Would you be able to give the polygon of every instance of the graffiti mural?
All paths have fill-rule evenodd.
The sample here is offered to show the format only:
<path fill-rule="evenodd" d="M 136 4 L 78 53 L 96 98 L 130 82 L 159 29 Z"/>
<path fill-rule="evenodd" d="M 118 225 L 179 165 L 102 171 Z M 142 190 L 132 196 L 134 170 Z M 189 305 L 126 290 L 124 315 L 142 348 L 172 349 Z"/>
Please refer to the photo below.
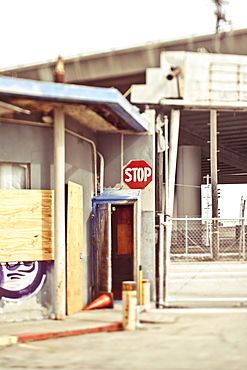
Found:
<path fill-rule="evenodd" d="M 27 298 L 33 295 L 38 293 L 42 287 L 44 283 L 46 278 L 47 268 L 47 261 L 35 261 L 33 262 L 0 263 L 0 299 L 9 300 L 15 300 Z"/>

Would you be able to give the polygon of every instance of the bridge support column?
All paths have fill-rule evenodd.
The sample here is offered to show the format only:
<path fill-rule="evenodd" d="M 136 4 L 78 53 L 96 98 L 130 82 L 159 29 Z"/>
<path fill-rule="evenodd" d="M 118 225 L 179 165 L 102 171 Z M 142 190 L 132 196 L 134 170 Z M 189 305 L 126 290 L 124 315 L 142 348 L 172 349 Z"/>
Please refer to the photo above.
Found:
<path fill-rule="evenodd" d="M 183 218 L 187 216 L 190 217 L 201 217 L 201 191 L 200 187 L 201 183 L 201 148 L 196 146 L 183 145 L 179 147 L 178 153 L 177 174 L 176 185 L 177 205 L 177 216 Z"/>

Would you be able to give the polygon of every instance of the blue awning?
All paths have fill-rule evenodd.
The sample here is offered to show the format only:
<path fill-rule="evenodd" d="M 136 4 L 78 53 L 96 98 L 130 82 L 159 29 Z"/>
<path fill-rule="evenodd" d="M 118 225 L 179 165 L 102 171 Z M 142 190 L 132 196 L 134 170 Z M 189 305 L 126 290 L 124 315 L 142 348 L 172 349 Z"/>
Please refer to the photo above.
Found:
<path fill-rule="evenodd" d="M 93 201 L 97 203 L 120 203 L 132 200 L 137 200 L 140 196 L 141 191 L 140 190 L 132 189 L 109 188 L 108 189 L 104 189 L 103 193 L 93 198 Z"/>
<path fill-rule="evenodd" d="M 4 96 L 11 97 L 11 99 L 23 99 L 39 101 L 54 102 L 66 104 L 82 105 L 87 106 L 99 115 L 103 116 L 106 121 L 108 115 L 103 113 L 107 110 L 120 120 L 125 129 L 133 129 L 137 131 L 148 131 L 148 122 L 130 102 L 115 88 L 105 88 L 68 84 L 64 84 L 49 82 L 37 81 L 26 79 L 13 78 L 13 77 L 0 76 L 0 96 Z M 115 124 L 115 129 L 120 128 Z M 22 101 L 24 105 L 25 100 Z"/>

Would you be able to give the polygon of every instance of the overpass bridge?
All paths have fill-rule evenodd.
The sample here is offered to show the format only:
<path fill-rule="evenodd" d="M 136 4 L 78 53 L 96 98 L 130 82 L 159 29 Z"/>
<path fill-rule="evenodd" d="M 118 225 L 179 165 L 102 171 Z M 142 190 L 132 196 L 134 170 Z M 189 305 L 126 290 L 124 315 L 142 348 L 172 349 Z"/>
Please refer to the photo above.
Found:
<path fill-rule="evenodd" d="M 167 41 L 159 41 L 145 44 L 134 47 L 121 49 L 114 49 L 109 51 L 87 54 L 81 54 L 73 57 L 65 58 L 66 81 L 69 83 L 105 87 L 115 87 L 123 94 L 134 84 L 145 84 L 146 68 L 158 68 L 160 64 L 160 53 L 163 51 L 184 51 L 193 52 L 202 51 L 210 53 L 214 52 L 214 34 L 209 35 L 198 36 L 182 39 Z M 55 66 L 56 60 L 52 60 L 37 64 L 24 66 L 19 66 L 6 70 L 0 70 L 0 74 L 8 74 L 16 77 L 47 81 L 53 81 L 53 73 Z M 220 52 L 224 54 L 230 54 L 247 55 L 247 29 L 243 29 L 221 34 L 221 48 Z"/>

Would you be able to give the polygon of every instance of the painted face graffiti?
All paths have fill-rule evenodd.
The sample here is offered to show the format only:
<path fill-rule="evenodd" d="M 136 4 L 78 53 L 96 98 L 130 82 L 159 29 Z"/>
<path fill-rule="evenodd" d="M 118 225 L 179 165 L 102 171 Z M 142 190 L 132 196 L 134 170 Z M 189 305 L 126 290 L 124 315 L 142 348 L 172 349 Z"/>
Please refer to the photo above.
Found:
<path fill-rule="evenodd" d="M 0 263 L 0 298 L 7 300 L 12 300 L 26 298 L 36 293 L 40 290 L 43 285 L 46 278 L 46 261 L 39 262 L 37 261 L 32 262 Z"/>

